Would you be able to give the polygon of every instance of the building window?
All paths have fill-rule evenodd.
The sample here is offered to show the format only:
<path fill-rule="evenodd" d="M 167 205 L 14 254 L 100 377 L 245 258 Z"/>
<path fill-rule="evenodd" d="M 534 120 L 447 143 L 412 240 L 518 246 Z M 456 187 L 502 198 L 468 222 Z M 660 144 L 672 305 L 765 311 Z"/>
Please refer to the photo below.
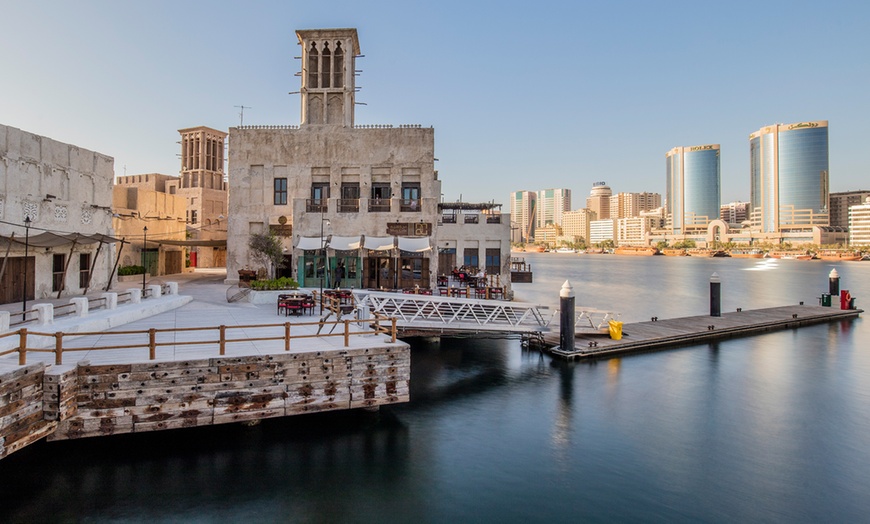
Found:
<path fill-rule="evenodd" d="M 402 185 L 402 194 L 401 211 L 420 212 L 420 184 L 407 183 Z"/>
<path fill-rule="evenodd" d="M 339 203 L 339 212 L 358 212 L 359 208 L 360 190 L 359 183 L 346 183 L 341 185 L 341 199 Z"/>
<path fill-rule="evenodd" d="M 501 252 L 499 248 L 487 248 L 485 251 L 485 270 L 488 275 L 499 275 L 501 268 Z"/>
<path fill-rule="evenodd" d="M 312 43 L 308 55 L 308 88 L 318 88 L 318 70 L 319 54 L 315 43 Z"/>
<path fill-rule="evenodd" d="M 476 248 L 465 248 L 464 250 L 464 254 L 463 265 L 467 268 L 465 269 L 478 268 L 479 266 L 479 250 Z"/>
<path fill-rule="evenodd" d="M 79 259 L 79 288 L 86 288 L 89 282 L 90 276 L 90 253 L 81 253 Z"/>
<path fill-rule="evenodd" d="M 190 223 L 193 224 L 197 224 L 198 218 L 197 214 L 197 210 L 191 210 L 190 213 Z"/>
<path fill-rule="evenodd" d="M 65 254 L 53 254 L 52 271 L 52 291 L 60 291 L 62 288 L 64 268 L 65 266 Z"/>
<path fill-rule="evenodd" d="M 287 205 L 287 178 L 274 178 L 274 205 Z"/>

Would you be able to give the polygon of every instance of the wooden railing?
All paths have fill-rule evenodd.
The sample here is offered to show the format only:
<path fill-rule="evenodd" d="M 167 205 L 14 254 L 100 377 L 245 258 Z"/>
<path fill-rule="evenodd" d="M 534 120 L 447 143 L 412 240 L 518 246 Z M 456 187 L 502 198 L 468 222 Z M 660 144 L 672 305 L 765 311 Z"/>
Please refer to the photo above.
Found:
<path fill-rule="evenodd" d="M 157 329 L 130 331 L 92 332 L 65 333 L 61 332 L 49 333 L 30 331 L 26 328 L 0 335 L 0 339 L 12 336 L 19 337 L 19 346 L 0 353 L 0 357 L 15 353 L 19 354 L 18 365 L 27 365 L 27 352 L 46 353 L 54 353 L 56 365 L 62 365 L 64 353 L 80 351 L 107 351 L 125 349 L 148 349 L 149 360 L 155 360 L 157 348 L 168 346 L 207 345 L 218 345 L 218 355 L 225 356 L 227 346 L 236 343 L 247 343 L 261 341 L 284 341 L 283 351 L 291 351 L 291 340 L 339 336 L 344 337 L 344 347 L 348 347 L 351 335 L 374 335 L 384 334 L 390 336 L 391 342 L 395 342 L 397 337 L 396 318 L 391 318 L 374 312 L 371 319 L 350 319 L 308 322 L 230 326 L 223 325 L 210 327 Z M 144 342 L 137 344 L 73 347 L 66 347 L 64 343 L 65 338 L 77 338 L 91 336 L 107 337 L 119 336 L 142 335 Z M 216 338 L 192 341 L 158 341 L 158 335 L 165 333 L 193 332 L 191 331 L 216 332 Z M 271 336 L 231 338 L 229 334 L 234 330 L 263 330 L 270 329 L 283 328 L 283 334 L 279 336 Z M 28 348 L 27 343 L 30 336 L 51 337 L 55 339 L 54 348 Z M 318 334 L 303 334 L 291 335 L 291 327 L 320 326 Z M 323 332 L 323 326 L 343 326 L 342 332 Z M 363 326 L 362 330 L 351 331 L 351 324 Z"/>

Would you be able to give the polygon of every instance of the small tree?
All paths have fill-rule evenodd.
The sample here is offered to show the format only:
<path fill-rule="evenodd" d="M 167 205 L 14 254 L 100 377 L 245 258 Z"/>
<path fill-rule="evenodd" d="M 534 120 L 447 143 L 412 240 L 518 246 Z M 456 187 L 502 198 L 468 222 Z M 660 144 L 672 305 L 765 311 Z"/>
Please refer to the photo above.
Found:
<path fill-rule="evenodd" d="M 266 267 L 270 268 L 270 277 L 275 278 L 276 269 L 283 267 L 284 261 L 282 248 L 280 240 L 272 232 L 264 234 L 254 233 L 250 235 L 249 246 L 252 252 L 252 258 Z"/>

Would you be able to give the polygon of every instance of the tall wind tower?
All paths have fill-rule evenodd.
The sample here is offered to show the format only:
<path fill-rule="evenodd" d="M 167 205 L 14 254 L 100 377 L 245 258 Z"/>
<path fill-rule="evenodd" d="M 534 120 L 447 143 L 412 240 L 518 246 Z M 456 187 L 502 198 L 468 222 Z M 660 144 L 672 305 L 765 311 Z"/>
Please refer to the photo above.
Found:
<path fill-rule="evenodd" d="M 356 29 L 315 29 L 296 31 L 297 36 L 302 47 L 301 125 L 339 125 L 352 128 L 354 124 L 355 94 L 355 59 L 361 53 Z"/>

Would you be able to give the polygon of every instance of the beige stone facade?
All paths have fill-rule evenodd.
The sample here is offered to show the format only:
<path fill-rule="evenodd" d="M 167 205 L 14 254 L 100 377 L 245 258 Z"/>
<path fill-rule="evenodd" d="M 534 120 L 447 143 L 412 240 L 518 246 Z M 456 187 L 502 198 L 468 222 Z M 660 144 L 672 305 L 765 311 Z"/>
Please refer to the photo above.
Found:
<path fill-rule="evenodd" d="M 562 223 L 563 235 L 569 238 L 571 242 L 577 242 L 581 240 L 589 242 L 590 238 L 590 223 L 598 218 L 594 212 L 584 208 L 564 213 Z"/>
<path fill-rule="evenodd" d="M 177 242 L 186 240 L 186 228 L 185 223 L 186 201 L 182 196 L 170 193 L 166 190 L 177 184 L 177 177 L 153 173 L 119 177 L 113 190 L 113 198 L 112 209 L 114 213 L 113 224 L 116 236 L 130 242 L 121 250 L 120 267 L 144 265 L 148 273 L 153 276 L 181 273 L 185 266 L 186 248 L 165 242 Z M 143 249 L 147 239 L 147 249 Z"/>
<path fill-rule="evenodd" d="M 112 235 L 111 211 L 113 168 L 113 157 L 0 124 L 0 236 L 22 240 L 44 233 L 78 233 L 86 235 Z M 68 296 L 82 293 L 87 282 L 91 289 L 104 289 L 109 282 L 115 251 L 115 244 L 81 243 L 35 248 L 30 244 L 25 264 L 25 246 L 13 242 L 8 253 L 5 270 L 0 281 L 0 303 L 19 302 L 24 298 L 24 275 L 27 274 L 27 295 L 29 299 L 44 298 L 54 295 Z M 1 259 L 5 258 L 7 245 L 4 241 Z M 25 227 L 25 217 L 30 218 L 29 229 Z"/>
<path fill-rule="evenodd" d="M 206 241 L 212 243 L 227 240 L 228 186 L 225 180 L 224 166 L 225 142 L 228 133 L 203 126 L 178 130 L 181 136 L 181 173 L 177 180 L 167 189 L 168 193 L 181 195 L 186 201 L 186 218 L 188 239 L 192 241 Z M 190 266 L 199 268 L 222 267 L 226 266 L 226 246 L 204 245 L 191 245 L 190 250 Z"/>
<path fill-rule="evenodd" d="M 511 215 L 498 212 L 496 208 L 501 205 L 484 204 L 448 203 L 441 205 L 441 217 L 435 240 L 438 254 L 438 270 L 440 275 L 449 275 L 452 268 L 464 266 L 470 270 L 483 269 L 488 276 L 495 277 L 493 283 L 510 289 L 510 239 Z"/>

